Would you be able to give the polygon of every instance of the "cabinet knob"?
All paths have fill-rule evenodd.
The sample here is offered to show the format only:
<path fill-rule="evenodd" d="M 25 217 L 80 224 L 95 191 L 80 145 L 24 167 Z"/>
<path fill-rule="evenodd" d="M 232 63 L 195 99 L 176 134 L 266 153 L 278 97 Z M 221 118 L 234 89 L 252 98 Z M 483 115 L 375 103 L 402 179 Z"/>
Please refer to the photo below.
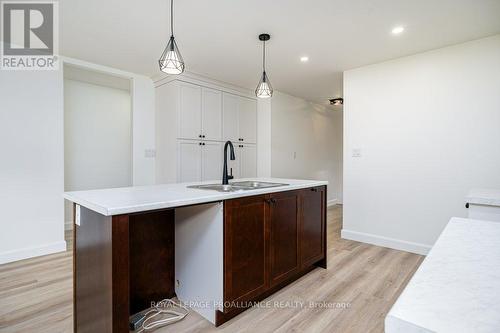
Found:
<path fill-rule="evenodd" d="M 202 144 L 202 142 L 199 142 L 200 147 Z"/>
<path fill-rule="evenodd" d="M 202 135 L 202 138 L 205 138 L 205 135 Z"/>
<path fill-rule="evenodd" d="M 200 138 L 204 137 L 200 134 L 199 137 Z"/>
<path fill-rule="evenodd" d="M 277 200 L 276 202 L 276 199 L 272 198 L 268 199 L 265 199 L 265 202 L 269 204 L 274 204 L 272 205 L 276 204 Z"/>

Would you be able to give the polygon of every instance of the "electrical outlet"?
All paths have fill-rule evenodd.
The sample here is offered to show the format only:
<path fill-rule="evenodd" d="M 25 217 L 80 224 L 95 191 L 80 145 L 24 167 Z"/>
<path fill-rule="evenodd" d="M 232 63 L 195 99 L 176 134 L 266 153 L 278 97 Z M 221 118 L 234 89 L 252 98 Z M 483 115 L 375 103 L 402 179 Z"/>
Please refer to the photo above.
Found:
<path fill-rule="evenodd" d="M 81 209 L 80 205 L 75 205 L 75 224 L 79 226 L 81 225 Z"/>
<path fill-rule="evenodd" d="M 353 149 L 352 150 L 352 157 L 356 157 L 357 158 L 362 156 L 361 151 L 361 149 L 359 148 L 355 148 Z"/>
<path fill-rule="evenodd" d="M 155 158 L 156 156 L 156 150 L 154 149 L 145 149 L 144 153 L 144 157 L 147 158 Z"/>

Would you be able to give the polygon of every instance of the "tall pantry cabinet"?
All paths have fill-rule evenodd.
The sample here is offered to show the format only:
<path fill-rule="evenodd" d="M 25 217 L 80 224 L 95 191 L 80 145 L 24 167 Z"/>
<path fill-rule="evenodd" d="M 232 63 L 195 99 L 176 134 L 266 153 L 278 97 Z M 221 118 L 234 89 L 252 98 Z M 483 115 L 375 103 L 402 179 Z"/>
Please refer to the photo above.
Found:
<path fill-rule="evenodd" d="M 229 161 L 228 168 L 235 178 L 246 178 L 257 177 L 257 104 L 255 99 L 227 92 L 223 90 L 182 81 L 174 80 L 156 87 L 156 175 L 157 183 L 212 181 L 220 181 L 222 177 L 224 142 L 231 140 L 235 149 L 236 161 Z"/>

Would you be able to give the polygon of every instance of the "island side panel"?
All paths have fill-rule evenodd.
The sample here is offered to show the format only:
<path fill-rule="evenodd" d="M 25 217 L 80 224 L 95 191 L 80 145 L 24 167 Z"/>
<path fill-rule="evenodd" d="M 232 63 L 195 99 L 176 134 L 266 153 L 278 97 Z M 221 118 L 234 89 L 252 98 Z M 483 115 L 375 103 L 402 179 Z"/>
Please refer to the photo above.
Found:
<path fill-rule="evenodd" d="M 174 252 L 175 248 L 175 211 L 172 209 L 133 214 L 129 215 L 129 243 L 130 259 L 129 263 L 130 279 L 130 314 L 134 314 L 150 307 L 152 302 L 158 302 L 167 298 L 171 298 L 175 296 L 175 271 L 174 260 L 175 256 Z"/>
<path fill-rule="evenodd" d="M 74 330 L 79 333 L 94 332 L 112 332 L 112 315 L 113 311 L 112 304 L 112 218 L 101 215 L 84 207 L 80 207 L 80 225 L 74 224 L 74 240 L 73 244 L 74 262 Z"/>

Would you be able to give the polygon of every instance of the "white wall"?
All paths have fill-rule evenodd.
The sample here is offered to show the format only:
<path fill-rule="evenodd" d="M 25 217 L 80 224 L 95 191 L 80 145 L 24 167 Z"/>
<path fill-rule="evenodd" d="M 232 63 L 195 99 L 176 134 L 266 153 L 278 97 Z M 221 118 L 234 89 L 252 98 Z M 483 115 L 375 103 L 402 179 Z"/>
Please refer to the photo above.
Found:
<path fill-rule="evenodd" d="M 62 71 L 1 71 L 0 76 L 0 197 L 0 264 L 32 256 L 65 250 L 63 215 L 64 208 L 62 195 L 64 178 L 63 135 L 63 84 Z"/>
<path fill-rule="evenodd" d="M 69 191 L 131 186 L 132 181 L 131 97 L 128 90 L 118 89 L 74 80 L 64 79 L 64 93 L 65 173 L 65 191 Z M 66 202 L 66 222 L 72 221 L 72 206 L 71 202 Z"/>
<path fill-rule="evenodd" d="M 271 112 L 271 99 L 257 99 L 257 177 L 271 177 L 271 158 L 272 154 L 271 147 L 271 123 L 272 119 Z"/>
<path fill-rule="evenodd" d="M 344 75 L 344 224 L 343 237 L 354 239 L 425 254 L 452 216 L 467 216 L 463 198 L 471 187 L 487 187 L 500 188 L 500 35 L 492 37 L 378 64 L 348 71 Z M 361 149 L 361 157 L 352 157 L 352 149 Z"/>
<path fill-rule="evenodd" d="M 133 157 L 133 186 L 155 184 L 155 104 L 155 89 L 152 80 L 148 77 L 136 75 L 132 77 L 132 117 Z"/>
<path fill-rule="evenodd" d="M 328 192 L 328 203 L 342 202 L 342 112 L 319 105 L 276 91 L 271 100 L 271 112 L 272 116 L 271 125 L 271 165 L 273 177 L 325 180 L 329 181 Z"/>

